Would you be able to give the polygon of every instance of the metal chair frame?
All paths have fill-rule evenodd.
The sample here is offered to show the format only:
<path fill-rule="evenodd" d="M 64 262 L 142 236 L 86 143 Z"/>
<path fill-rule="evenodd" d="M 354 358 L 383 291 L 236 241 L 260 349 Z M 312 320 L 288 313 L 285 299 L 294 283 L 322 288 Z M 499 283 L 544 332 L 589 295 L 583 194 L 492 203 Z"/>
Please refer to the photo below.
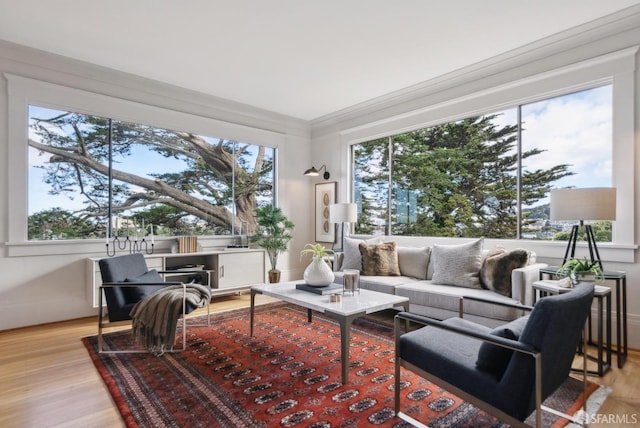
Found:
<path fill-rule="evenodd" d="M 534 359 L 536 428 L 542 427 L 542 411 L 549 412 L 583 426 L 583 421 L 557 410 L 542 405 L 542 354 L 535 349 L 517 341 L 486 334 L 470 332 L 460 328 L 442 323 L 442 321 L 408 313 L 400 313 L 395 316 L 394 322 L 395 348 L 395 380 L 394 391 L 395 413 L 402 419 L 416 426 L 427 427 L 422 423 L 400 411 L 400 367 L 407 369 L 435 384 L 514 427 L 528 427 L 528 425 L 488 403 L 466 392 L 444 380 L 421 369 L 412 364 L 401 359 L 399 355 L 399 341 L 401 334 L 401 322 L 405 323 L 405 330 L 409 332 L 409 324 L 413 322 L 426 326 L 427 325 L 471 337 L 530 356 Z M 479 298 L 460 297 L 459 306 L 461 319 L 464 312 L 464 299 L 478 301 L 530 311 L 534 307 L 493 301 Z M 587 361 L 583 357 L 583 410 L 586 415 Z M 582 345 L 586 350 L 586 328 L 582 330 Z"/>
<path fill-rule="evenodd" d="M 187 315 L 186 312 L 186 284 L 182 282 L 170 282 L 154 283 L 128 282 L 103 283 L 99 288 L 99 304 L 98 345 L 98 352 L 106 354 L 139 353 L 148 353 L 149 351 L 142 349 L 114 350 L 108 350 L 104 349 L 104 343 L 103 332 L 104 328 L 130 324 L 132 320 L 127 320 L 111 322 L 105 322 L 105 317 L 103 301 L 104 295 L 103 288 L 116 287 L 132 287 L 147 286 L 170 285 L 182 285 L 183 289 L 182 318 L 182 348 L 176 349 L 173 348 L 166 352 L 183 352 L 186 348 Z M 211 327 L 211 319 L 210 302 L 207 306 L 207 322 L 204 324 L 192 324 L 191 327 L 204 326 Z M 202 271 L 184 271 L 185 274 L 192 273 L 202 273 Z M 173 271 L 160 271 L 159 274 L 168 273 L 176 273 Z"/>

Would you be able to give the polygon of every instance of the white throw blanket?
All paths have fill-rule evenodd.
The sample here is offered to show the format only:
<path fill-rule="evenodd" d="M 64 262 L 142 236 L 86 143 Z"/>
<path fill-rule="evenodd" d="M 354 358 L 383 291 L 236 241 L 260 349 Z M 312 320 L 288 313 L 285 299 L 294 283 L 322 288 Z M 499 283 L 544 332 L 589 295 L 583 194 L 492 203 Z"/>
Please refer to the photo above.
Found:
<path fill-rule="evenodd" d="M 136 342 L 146 348 L 157 356 L 161 355 L 172 348 L 175 342 L 175 337 L 177 326 L 177 322 L 182 313 L 183 295 L 183 285 L 170 285 L 159 290 L 147 298 L 140 301 L 133 307 L 130 313 L 133 320 L 133 335 Z M 190 303 L 195 307 L 200 308 L 210 303 L 211 293 L 209 287 L 194 283 L 185 285 L 186 289 L 186 302 Z"/>

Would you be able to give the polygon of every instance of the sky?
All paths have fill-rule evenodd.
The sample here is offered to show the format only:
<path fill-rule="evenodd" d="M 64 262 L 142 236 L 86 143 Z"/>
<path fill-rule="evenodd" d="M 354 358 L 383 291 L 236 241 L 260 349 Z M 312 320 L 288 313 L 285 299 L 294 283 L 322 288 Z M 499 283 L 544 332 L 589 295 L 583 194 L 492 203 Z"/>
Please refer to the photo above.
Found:
<path fill-rule="evenodd" d="M 523 150 L 537 148 L 546 151 L 532 158 L 535 163 L 525 160 L 525 169 L 546 169 L 559 164 L 570 164 L 569 169 L 576 174 L 561 179 L 554 183 L 555 188 L 572 187 L 582 188 L 589 187 L 610 187 L 612 182 L 612 92 L 611 85 L 605 86 L 528 104 L 522 106 L 523 133 L 522 140 Z M 496 120 L 501 124 L 515 124 L 517 112 L 515 108 L 506 111 Z M 535 205 L 545 204 L 550 201 L 546 197 Z"/>

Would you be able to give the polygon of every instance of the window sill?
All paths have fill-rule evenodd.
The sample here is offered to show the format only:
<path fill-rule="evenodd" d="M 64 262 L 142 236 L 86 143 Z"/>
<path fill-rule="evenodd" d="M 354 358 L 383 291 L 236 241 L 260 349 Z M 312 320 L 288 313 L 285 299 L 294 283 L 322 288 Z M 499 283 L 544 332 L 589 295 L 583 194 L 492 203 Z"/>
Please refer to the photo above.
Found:
<path fill-rule="evenodd" d="M 501 245 L 509 248 L 518 247 L 527 249 L 535 252 L 538 260 L 551 258 L 563 260 L 567 247 L 567 241 L 546 241 L 524 240 L 486 240 L 491 245 Z M 635 263 L 635 253 L 638 246 L 632 244 L 626 245 L 622 245 L 607 243 L 597 243 L 598 251 L 603 262 L 610 262 L 631 263 Z M 576 256 L 580 258 L 589 256 L 588 247 L 586 242 L 578 242 L 576 246 Z"/>

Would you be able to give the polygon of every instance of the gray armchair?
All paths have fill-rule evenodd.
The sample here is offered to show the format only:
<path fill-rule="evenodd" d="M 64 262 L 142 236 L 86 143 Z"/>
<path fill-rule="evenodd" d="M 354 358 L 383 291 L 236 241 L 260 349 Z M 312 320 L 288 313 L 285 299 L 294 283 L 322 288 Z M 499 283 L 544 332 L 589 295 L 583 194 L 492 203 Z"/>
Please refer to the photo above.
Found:
<path fill-rule="evenodd" d="M 396 315 L 395 324 L 396 349 L 395 368 L 395 411 L 403 420 L 416 421 L 400 411 L 400 367 L 410 370 L 439 386 L 513 426 L 526 426 L 523 421 L 535 410 L 536 414 L 536 427 L 541 425 L 541 410 L 559 413 L 542 405 L 543 400 L 553 393 L 568 377 L 585 322 L 590 312 L 594 289 L 593 284 L 581 284 L 573 290 L 564 294 L 546 297 L 538 301 L 529 314 L 503 326 L 493 329 L 459 318 L 440 321 L 404 312 Z M 403 333 L 400 328 L 408 321 L 426 325 L 414 331 Z"/>
<path fill-rule="evenodd" d="M 165 282 L 161 274 L 166 272 L 159 272 L 155 270 L 148 270 L 144 256 L 140 253 L 133 253 L 99 260 L 102 283 L 100 287 L 99 302 L 98 351 L 102 353 L 118 353 L 147 352 L 142 350 L 106 351 L 104 347 L 103 331 L 105 327 L 121 324 L 132 319 L 131 312 L 135 305 L 142 300 L 148 299 L 155 293 L 168 286 L 182 286 L 182 294 L 181 317 L 183 321 L 183 327 L 182 331 L 183 337 L 183 350 L 186 343 L 186 315 L 198 307 L 187 299 L 187 286 L 181 282 Z M 103 293 L 106 301 L 108 324 L 105 320 L 103 302 Z M 201 274 L 203 271 L 195 271 L 191 272 L 183 271 L 181 273 Z"/>

